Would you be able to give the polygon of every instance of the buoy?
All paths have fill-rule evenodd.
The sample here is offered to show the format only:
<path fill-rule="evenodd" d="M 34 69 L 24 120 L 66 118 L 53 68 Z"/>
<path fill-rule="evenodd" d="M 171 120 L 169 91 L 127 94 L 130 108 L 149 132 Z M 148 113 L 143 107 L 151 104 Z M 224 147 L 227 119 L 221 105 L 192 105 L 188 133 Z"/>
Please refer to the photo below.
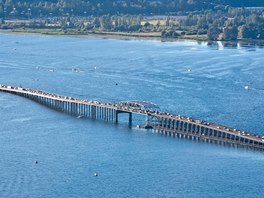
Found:
<path fill-rule="evenodd" d="M 250 86 L 248 86 L 243 87 L 247 90 L 251 89 L 248 87 Z"/>
<path fill-rule="evenodd" d="M 99 175 L 95 172 L 94 175 L 96 177 Z"/>
<path fill-rule="evenodd" d="M 188 69 L 188 72 L 191 72 L 191 69 Z"/>
<path fill-rule="evenodd" d="M 95 71 L 97 68 L 98 67 L 94 67 Z"/>

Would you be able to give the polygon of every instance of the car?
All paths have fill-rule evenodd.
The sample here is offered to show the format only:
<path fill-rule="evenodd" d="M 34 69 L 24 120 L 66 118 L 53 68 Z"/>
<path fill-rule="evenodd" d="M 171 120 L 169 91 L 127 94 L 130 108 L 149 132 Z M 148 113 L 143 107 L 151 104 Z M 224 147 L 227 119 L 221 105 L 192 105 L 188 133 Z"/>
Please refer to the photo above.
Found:
<path fill-rule="evenodd" d="M 194 121 L 199 124 L 202 122 L 199 120 Z"/>

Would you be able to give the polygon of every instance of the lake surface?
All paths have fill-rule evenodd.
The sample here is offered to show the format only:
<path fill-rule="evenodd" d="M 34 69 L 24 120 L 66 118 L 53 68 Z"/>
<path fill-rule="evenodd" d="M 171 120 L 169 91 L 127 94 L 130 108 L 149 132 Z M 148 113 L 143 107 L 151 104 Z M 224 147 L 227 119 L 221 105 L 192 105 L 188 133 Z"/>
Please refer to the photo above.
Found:
<path fill-rule="evenodd" d="M 56 112 L 29 100 L 5 93 L 0 93 L 0 197 L 131 197 L 264 197 L 264 153 L 255 151 L 168 137 L 136 128 L 137 119 L 133 120 L 133 128 L 129 128 L 125 119 L 119 125 L 86 119 L 82 119 Z M 259 134 L 264 135 L 264 77 L 264 49 L 257 47 L 222 48 L 221 44 L 209 47 L 204 43 L 198 43 L 193 41 L 166 42 L 138 40 L 123 40 L 92 38 L 0 34 L 0 83 L 4 84 L 38 89 L 79 98 L 108 102 L 132 100 L 150 101 L 159 105 L 161 110 L 215 122 Z M 246 90 L 244 86 L 249 86 L 251 90 Z M 96 171 L 98 176 L 93 176 Z"/>

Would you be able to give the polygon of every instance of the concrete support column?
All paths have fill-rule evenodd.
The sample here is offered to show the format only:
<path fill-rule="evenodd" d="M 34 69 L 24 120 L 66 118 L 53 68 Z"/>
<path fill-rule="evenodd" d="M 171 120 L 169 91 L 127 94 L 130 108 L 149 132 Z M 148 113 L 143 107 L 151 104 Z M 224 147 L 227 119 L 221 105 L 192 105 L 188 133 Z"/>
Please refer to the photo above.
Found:
<path fill-rule="evenodd" d="M 164 118 L 162 116 L 161 120 L 162 118 L 161 124 L 161 128 L 164 128 Z"/>
<path fill-rule="evenodd" d="M 189 130 L 189 124 L 190 123 L 186 122 L 186 131 L 188 134 Z"/>
<path fill-rule="evenodd" d="M 172 119 L 170 119 L 170 130 L 174 129 L 173 128 L 174 120 Z"/>
<path fill-rule="evenodd" d="M 129 116 L 129 126 L 133 125 L 132 124 L 132 113 L 130 111 Z"/>
<path fill-rule="evenodd" d="M 96 106 L 91 106 L 91 115 L 92 119 L 96 119 Z"/>
<path fill-rule="evenodd" d="M 115 123 L 117 124 L 118 122 L 118 110 L 114 110 Z"/>

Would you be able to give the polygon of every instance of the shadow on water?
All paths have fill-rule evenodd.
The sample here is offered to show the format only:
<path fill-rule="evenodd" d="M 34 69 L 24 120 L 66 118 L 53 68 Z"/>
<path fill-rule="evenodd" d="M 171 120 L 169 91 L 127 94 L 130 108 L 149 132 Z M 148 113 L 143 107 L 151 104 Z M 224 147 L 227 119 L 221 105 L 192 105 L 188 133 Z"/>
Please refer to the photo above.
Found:
<path fill-rule="evenodd" d="M 170 138 L 180 140 L 181 142 L 188 143 L 200 144 L 202 143 L 210 147 L 214 148 L 219 147 L 223 147 L 227 149 L 242 150 L 252 152 L 263 153 L 263 149 L 256 148 L 248 146 L 236 144 L 237 143 L 232 143 L 219 141 L 211 140 L 206 138 L 204 139 L 200 138 L 196 138 L 192 136 L 187 135 L 184 135 L 180 133 L 174 132 L 176 133 L 171 133 L 164 130 L 148 129 L 141 129 L 139 130 L 143 130 L 150 134 L 155 134 L 159 136 L 163 136 L 165 138 Z"/>
<path fill-rule="evenodd" d="M 264 46 L 264 41 L 246 40 L 240 40 L 236 41 L 211 41 L 205 42 L 207 46 L 214 48 L 220 49 L 225 48 L 250 48 L 249 51 L 253 51 L 257 50 L 254 48 L 263 48 Z M 204 42 L 198 42 L 198 44 L 202 44 Z"/>

